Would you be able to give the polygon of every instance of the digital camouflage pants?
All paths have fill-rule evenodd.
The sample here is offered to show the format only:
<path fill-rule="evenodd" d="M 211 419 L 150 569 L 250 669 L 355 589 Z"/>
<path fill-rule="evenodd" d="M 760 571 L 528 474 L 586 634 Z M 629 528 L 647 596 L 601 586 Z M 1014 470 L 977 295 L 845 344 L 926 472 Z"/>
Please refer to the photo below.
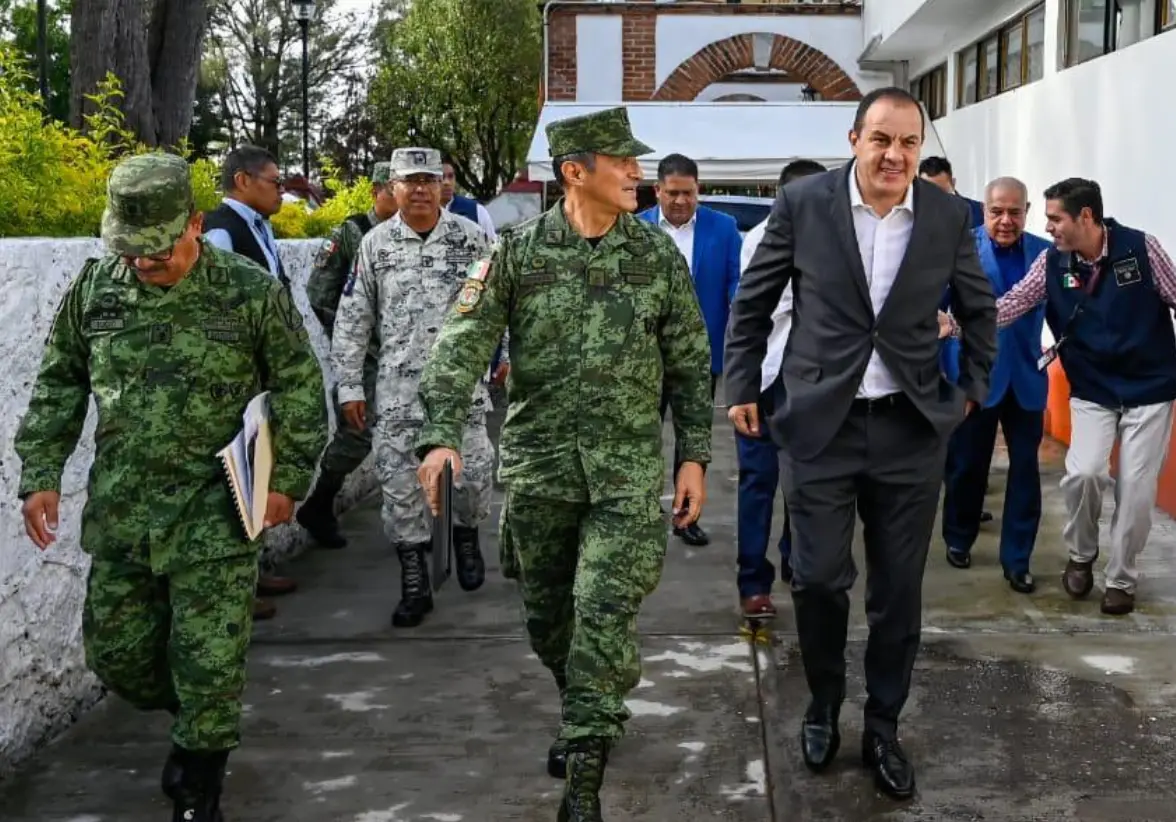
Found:
<path fill-rule="evenodd" d="M 637 617 L 642 603 L 660 581 L 667 544 L 667 528 L 657 494 L 592 503 L 549 500 L 508 492 L 501 520 L 504 572 L 519 579 L 531 645 L 547 669 L 567 676 L 560 738 L 567 740 L 589 737 L 620 738 L 630 714 L 623 701 L 640 680 L 641 669 Z"/>
<path fill-rule="evenodd" d="M 374 427 L 376 418 L 375 407 L 376 361 L 369 356 L 364 362 L 364 387 L 366 403 L 366 424 L 364 429 L 358 430 L 347 424 L 338 397 L 337 387 L 332 390 L 332 401 L 334 405 L 336 424 L 335 432 L 320 460 L 322 474 L 337 477 L 340 481 L 361 465 L 372 449 Z"/>
<path fill-rule="evenodd" d="M 148 563 L 94 558 L 90 569 L 83 618 L 83 635 L 87 664 L 109 689 L 142 710 L 176 710 L 171 739 L 179 746 L 190 751 L 218 751 L 236 748 L 240 740 L 241 697 L 246 681 L 246 657 L 252 631 L 252 610 L 258 573 L 257 555 L 247 555 L 199 563 L 163 576 L 154 575 Z"/>
<path fill-rule="evenodd" d="M 419 544 L 432 540 L 432 518 L 416 472 L 420 464 L 414 452 L 421 424 L 410 421 L 385 420 L 381 418 L 376 427 L 375 439 L 376 467 L 381 486 L 383 504 L 381 512 L 386 537 L 391 543 Z M 488 517 L 490 507 L 494 450 L 483 418 L 470 420 L 465 427 L 461 452 L 462 468 L 456 480 L 452 501 L 454 526 L 475 528 Z"/>

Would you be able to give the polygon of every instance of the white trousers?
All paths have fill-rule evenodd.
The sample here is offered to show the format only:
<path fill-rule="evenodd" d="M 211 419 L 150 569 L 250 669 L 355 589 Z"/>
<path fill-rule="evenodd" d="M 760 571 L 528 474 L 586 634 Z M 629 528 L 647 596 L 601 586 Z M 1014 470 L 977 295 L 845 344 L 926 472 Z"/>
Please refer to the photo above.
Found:
<path fill-rule="evenodd" d="M 1110 553 L 1106 569 L 1106 586 L 1134 594 L 1138 576 L 1136 560 L 1146 544 L 1152 522 L 1159 473 L 1166 459 L 1172 427 L 1173 402 L 1125 409 L 1113 409 L 1071 397 L 1071 442 L 1065 462 L 1065 475 L 1060 483 L 1069 516 L 1062 535 L 1071 560 L 1084 563 L 1093 562 L 1099 554 L 1099 521 L 1105 487 L 1114 484 L 1115 506 L 1110 529 Z M 1116 438 L 1120 441 L 1116 481 L 1110 478 L 1109 461 Z"/>

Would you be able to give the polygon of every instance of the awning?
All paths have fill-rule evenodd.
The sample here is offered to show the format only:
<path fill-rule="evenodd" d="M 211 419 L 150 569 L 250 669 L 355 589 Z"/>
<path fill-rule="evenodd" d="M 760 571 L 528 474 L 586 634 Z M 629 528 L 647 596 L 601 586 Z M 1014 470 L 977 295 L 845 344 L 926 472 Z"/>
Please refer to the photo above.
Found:
<path fill-rule="evenodd" d="M 796 159 L 813 159 L 831 168 L 844 164 L 852 157 L 848 139 L 857 103 L 829 102 L 745 103 L 650 102 L 626 104 L 635 136 L 656 150 L 640 160 L 647 179 L 654 179 L 658 162 L 668 154 L 681 153 L 697 161 L 701 181 L 713 184 L 774 184 L 783 166 Z M 527 157 L 529 179 L 544 182 L 553 179 L 545 129 L 550 122 L 614 107 L 616 103 L 587 104 L 549 102 L 543 107 Z M 943 154 L 933 131 L 928 129 L 924 156 Z"/>

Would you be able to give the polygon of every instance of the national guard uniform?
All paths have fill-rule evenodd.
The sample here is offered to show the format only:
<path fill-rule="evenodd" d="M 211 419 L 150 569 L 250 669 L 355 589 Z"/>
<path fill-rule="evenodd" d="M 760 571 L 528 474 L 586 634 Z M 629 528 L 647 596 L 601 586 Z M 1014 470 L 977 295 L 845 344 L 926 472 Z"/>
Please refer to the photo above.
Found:
<path fill-rule="evenodd" d="M 437 223 L 424 239 L 405 223 L 402 212 L 373 229 L 362 241 L 355 266 L 343 290 L 333 338 L 332 354 L 340 404 L 364 400 L 363 363 L 371 339 L 378 345 L 374 446 L 383 499 L 382 515 L 386 532 L 400 560 L 402 597 L 391 619 L 396 627 L 414 627 L 433 607 L 425 553 L 431 548 L 431 517 L 415 473 L 419 465 L 413 446 L 424 417 L 417 393 L 419 376 L 438 331 L 471 266 L 488 252 L 488 241 L 477 224 L 439 208 Z M 481 384 L 466 394 L 468 416 L 463 414 L 465 468 L 454 496 L 454 545 L 458 582 L 465 591 L 481 586 L 485 575 L 477 528 L 488 515 L 492 485 L 493 450 L 485 424 L 490 402 L 486 386 Z M 435 149 L 409 148 L 394 151 L 391 172 L 394 179 L 419 175 L 442 176 L 441 157 Z M 492 353 L 488 350 L 479 369 L 484 371 Z"/>
<path fill-rule="evenodd" d="M 491 257 L 474 267 L 442 329 L 420 382 L 427 423 L 416 443 L 420 458 L 436 447 L 460 447 L 471 389 L 504 329 L 509 328 L 512 369 L 507 383 L 508 409 L 500 441 L 500 479 L 508 489 L 501 520 L 503 564 L 519 577 L 532 647 L 554 676 L 563 701 L 562 728 L 549 756 L 548 773 L 568 779 L 560 819 L 599 820 L 599 791 L 609 744 L 621 737 L 629 714 L 623 700 L 641 677 L 636 619 L 643 600 L 659 582 L 668 536 L 659 500 L 665 480 L 660 402 L 664 378 L 684 461 L 709 463 L 712 417 L 709 343 L 687 264 L 668 235 L 628 213 L 621 213 L 612 228 L 593 246 L 568 223 L 562 199 L 540 217 L 504 231 Z M 651 150 L 632 136 L 625 108 L 554 122 L 546 128 L 553 158 L 583 153 L 633 158 Z"/>
<path fill-rule="evenodd" d="M 142 710 L 167 709 L 174 715 L 172 753 L 165 768 L 164 788 L 175 802 L 175 820 L 220 821 L 219 798 L 227 753 L 237 746 L 260 541 L 247 540 L 217 454 L 239 432 L 245 405 L 260 391 L 270 391 L 275 463 L 270 490 L 298 500 L 306 493 L 327 434 L 321 370 L 288 289 L 248 259 L 200 242 L 199 256 L 184 278 L 169 289 L 143 283 L 125 259 L 169 254 L 184 236 L 194 209 L 188 164 L 180 157 L 154 153 L 127 158 L 111 173 L 101 233 L 111 254 L 88 262 L 69 288 L 55 316 L 32 397 L 14 444 L 23 461 L 19 495 L 59 491 L 62 470 L 83 429 L 90 395 L 96 400 L 95 454 L 82 521 L 81 547 L 92 556 L 82 623 L 87 664 L 109 688 Z"/>
<path fill-rule="evenodd" d="M 311 495 L 298 511 L 297 520 L 321 546 L 328 548 L 343 548 L 348 543 L 339 531 L 334 511 L 334 501 L 348 475 L 358 468 L 371 450 L 375 403 L 374 398 L 377 360 L 379 349 L 378 342 L 373 338 L 363 363 L 363 384 L 369 417 L 365 428 L 358 429 L 346 424 L 337 397 L 337 387 L 332 393 L 335 398 L 335 433 L 320 461 L 320 474 Z M 350 216 L 334 230 L 317 253 L 306 289 L 310 305 L 328 338 L 332 338 L 337 310 L 345 283 L 352 269 L 363 237 L 382 221 L 374 206 L 365 213 Z M 388 185 L 391 164 L 383 160 L 375 164 L 371 178 L 373 186 Z"/>

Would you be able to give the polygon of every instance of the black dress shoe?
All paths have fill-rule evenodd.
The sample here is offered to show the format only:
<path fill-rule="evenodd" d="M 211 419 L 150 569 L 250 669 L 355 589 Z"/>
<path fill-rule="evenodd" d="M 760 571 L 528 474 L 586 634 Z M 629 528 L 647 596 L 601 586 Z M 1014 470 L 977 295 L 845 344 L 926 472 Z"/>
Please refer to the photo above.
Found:
<path fill-rule="evenodd" d="M 875 783 L 879 790 L 896 799 L 905 800 L 913 796 L 915 788 L 915 777 L 914 770 L 896 739 L 885 738 L 874 732 L 866 731 L 862 739 L 862 757 L 863 765 L 873 771 Z"/>
<path fill-rule="evenodd" d="M 990 512 L 985 510 L 980 513 L 979 522 L 983 524 L 991 522 L 994 520 L 994 515 Z"/>
<path fill-rule="evenodd" d="M 949 564 L 958 569 L 966 569 L 970 568 L 971 564 L 970 552 L 956 549 L 948 547 L 946 551 L 946 557 Z"/>
<path fill-rule="evenodd" d="M 1030 572 L 1010 572 L 1006 570 L 1004 575 L 1013 591 L 1024 594 L 1029 594 L 1034 592 L 1036 588 L 1035 580 Z"/>
<path fill-rule="evenodd" d="M 673 532 L 675 536 L 681 539 L 687 544 L 693 546 L 704 546 L 709 544 L 709 538 L 705 531 L 699 527 L 697 523 L 692 523 L 684 528 L 674 528 Z"/>
<path fill-rule="evenodd" d="M 805 764 L 812 772 L 819 772 L 828 767 L 835 757 L 840 745 L 840 738 L 837 713 L 833 708 L 811 706 L 802 724 L 801 737 L 802 752 Z"/>

